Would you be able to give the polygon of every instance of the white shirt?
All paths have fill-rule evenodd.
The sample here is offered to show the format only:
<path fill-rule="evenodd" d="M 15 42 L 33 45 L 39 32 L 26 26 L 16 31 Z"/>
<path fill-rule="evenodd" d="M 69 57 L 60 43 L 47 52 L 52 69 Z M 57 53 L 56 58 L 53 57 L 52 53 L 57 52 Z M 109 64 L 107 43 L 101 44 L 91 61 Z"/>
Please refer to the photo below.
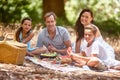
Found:
<path fill-rule="evenodd" d="M 102 36 L 98 37 L 97 36 L 96 40 L 100 41 L 98 42 L 102 44 L 107 51 L 109 58 L 114 59 L 115 59 L 115 55 L 114 50 L 112 47 L 113 46 L 111 46 L 106 42 L 103 40 Z"/>
<path fill-rule="evenodd" d="M 94 41 L 91 46 L 87 47 L 87 44 L 83 44 L 82 47 L 82 52 L 83 50 L 86 54 L 86 56 L 90 57 L 92 53 L 93 54 L 97 54 L 97 56 L 100 60 L 104 60 L 108 58 L 107 52 L 103 45 L 98 42 L 98 40 L 94 40 Z"/>

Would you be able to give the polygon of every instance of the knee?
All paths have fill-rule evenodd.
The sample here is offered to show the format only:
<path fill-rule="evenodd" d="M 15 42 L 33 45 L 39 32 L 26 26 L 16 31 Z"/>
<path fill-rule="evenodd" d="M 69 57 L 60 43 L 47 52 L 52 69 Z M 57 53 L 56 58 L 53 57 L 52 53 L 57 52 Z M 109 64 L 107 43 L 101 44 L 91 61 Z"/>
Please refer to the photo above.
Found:
<path fill-rule="evenodd" d="M 90 59 L 87 63 L 88 66 L 93 67 L 99 63 L 99 59 L 95 58 L 91 58 L 93 59 Z"/>

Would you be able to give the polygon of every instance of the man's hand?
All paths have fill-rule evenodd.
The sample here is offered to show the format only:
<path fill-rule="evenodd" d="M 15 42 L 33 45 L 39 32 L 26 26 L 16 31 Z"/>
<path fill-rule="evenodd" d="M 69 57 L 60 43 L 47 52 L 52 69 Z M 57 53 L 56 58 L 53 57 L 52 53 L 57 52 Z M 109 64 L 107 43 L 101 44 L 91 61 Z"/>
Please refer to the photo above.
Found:
<path fill-rule="evenodd" d="M 48 48 L 49 52 L 56 52 L 57 50 L 53 45 L 49 45 Z"/>

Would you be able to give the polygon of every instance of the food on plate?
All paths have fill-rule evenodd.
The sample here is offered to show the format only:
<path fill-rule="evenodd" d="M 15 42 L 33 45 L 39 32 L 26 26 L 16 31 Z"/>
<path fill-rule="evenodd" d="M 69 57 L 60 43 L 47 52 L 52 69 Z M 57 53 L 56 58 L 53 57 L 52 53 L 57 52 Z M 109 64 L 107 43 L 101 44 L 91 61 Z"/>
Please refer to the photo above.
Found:
<path fill-rule="evenodd" d="M 72 60 L 70 56 L 66 55 L 65 56 L 61 56 L 60 58 L 61 60 L 61 64 L 71 64 L 72 62 Z"/>
<path fill-rule="evenodd" d="M 55 53 L 42 53 L 41 52 L 40 57 L 45 58 L 53 58 L 57 56 L 57 53 L 53 52 Z"/>

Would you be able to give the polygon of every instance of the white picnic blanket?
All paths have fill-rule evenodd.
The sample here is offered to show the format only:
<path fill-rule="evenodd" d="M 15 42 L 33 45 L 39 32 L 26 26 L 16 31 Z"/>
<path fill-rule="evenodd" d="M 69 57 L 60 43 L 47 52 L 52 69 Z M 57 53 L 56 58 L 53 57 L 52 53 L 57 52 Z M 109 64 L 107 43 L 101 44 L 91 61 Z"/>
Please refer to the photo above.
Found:
<path fill-rule="evenodd" d="M 42 66 L 46 68 L 47 68 L 60 71 L 66 72 L 80 70 L 84 70 L 82 69 L 86 70 L 90 70 L 90 69 L 86 67 L 82 68 L 70 65 L 64 66 L 60 64 L 52 64 L 51 62 L 47 61 L 40 60 L 40 59 L 36 57 L 32 57 L 26 56 L 25 59 L 28 59 L 34 63 Z"/>
<path fill-rule="evenodd" d="M 64 66 L 60 64 L 53 64 L 49 61 L 40 60 L 39 58 L 35 57 L 26 56 L 25 59 L 27 59 L 31 61 L 36 64 L 40 65 L 46 68 L 51 69 L 58 71 L 67 72 L 81 70 L 92 70 L 87 66 L 83 66 L 82 68 L 70 65 Z M 111 69 L 107 69 L 109 70 L 104 72 L 120 72 L 120 71 Z"/>

